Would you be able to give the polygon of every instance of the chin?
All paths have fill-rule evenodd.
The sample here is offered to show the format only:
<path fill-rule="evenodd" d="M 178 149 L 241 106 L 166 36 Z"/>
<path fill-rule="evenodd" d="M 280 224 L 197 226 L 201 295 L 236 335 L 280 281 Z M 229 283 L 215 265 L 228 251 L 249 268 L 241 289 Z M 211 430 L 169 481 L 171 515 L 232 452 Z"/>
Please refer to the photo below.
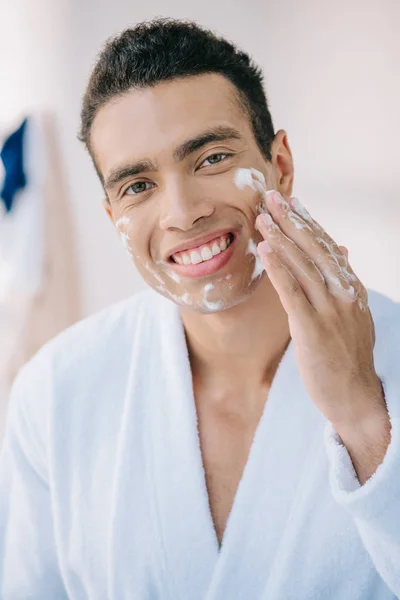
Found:
<path fill-rule="evenodd" d="M 248 280 L 245 285 L 242 279 L 238 285 L 231 284 L 231 287 L 223 293 L 219 289 L 211 290 L 207 295 L 198 293 L 186 294 L 186 302 L 182 300 L 183 296 L 177 296 L 175 301 L 187 311 L 197 314 L 214 314 L 227 311 L 247 301 L 253 294 L 263 279 L 263 274 L 252 280 Z"/>

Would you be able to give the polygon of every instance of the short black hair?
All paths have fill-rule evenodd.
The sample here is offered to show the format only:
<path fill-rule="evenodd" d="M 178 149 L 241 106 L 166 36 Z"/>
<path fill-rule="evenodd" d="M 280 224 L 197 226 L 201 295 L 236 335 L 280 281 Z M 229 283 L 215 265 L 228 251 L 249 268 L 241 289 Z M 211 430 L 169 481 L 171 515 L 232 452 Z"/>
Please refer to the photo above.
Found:
<path fill-rule="evenodd" d="M 191 21 L 166 18 L 157 18 L 150 21 L 145 21 L 123 31 L 115 37 L 108 40 L 102 50 L 92 71 L 82 102 L 80 131 L 78 137 L 85 145 L 95 162 L 90 143 L 90 132 L 93 121 L 98 110 L 111 100 L 131 90 L 154 86 L 158 83 L 174 79 L 209 73 L 217 73 L 227 78 L 236 88 L 240 104 L 249 118 L 258 147 L 267 160 L 271 160 L 271 145 L 274 138 L 274 129 L 263 85 L 262 71 L 247 54 L 225 39 Z"/>

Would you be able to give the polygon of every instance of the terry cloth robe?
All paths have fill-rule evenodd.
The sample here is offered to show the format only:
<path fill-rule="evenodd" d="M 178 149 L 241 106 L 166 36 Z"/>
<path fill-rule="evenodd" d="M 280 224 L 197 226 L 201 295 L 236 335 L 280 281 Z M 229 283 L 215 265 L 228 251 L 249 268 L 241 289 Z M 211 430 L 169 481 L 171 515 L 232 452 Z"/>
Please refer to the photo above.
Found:
<path fill-rule="evenodd" d="M 383 382 L 392 424 L 392 437 L 386 455 L 373 477 L 360 487 L 348 455 L 331 425 L 319 412 L 304 389 L 297 367 L 292 342 L 288 345 L 275 375 L 230 514 L 220 549 L 210 513 L 198 432 L 191 373 L 184 331 L 178 307 L 150 289 L 74 325 L 45 346 L 20 372 L 13 388 L 0 472 L 0 596 L 2 600 L 285 600 L 333 599 L 338 600 L 388 600 L 400 595 L 400 306 L 384 296 L 370 290 L 370 302 L 376 326 L 375 367 Z"/>

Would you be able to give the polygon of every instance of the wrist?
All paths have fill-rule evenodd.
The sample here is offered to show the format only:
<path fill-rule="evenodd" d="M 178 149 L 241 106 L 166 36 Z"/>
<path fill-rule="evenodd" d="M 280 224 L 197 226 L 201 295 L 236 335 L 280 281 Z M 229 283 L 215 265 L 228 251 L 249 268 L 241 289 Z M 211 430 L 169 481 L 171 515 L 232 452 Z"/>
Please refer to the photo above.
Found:
<path fill-rule="evenodd" d="M 385 400 L 383 387 L 380 379 L 376 376 L 373 382 L 369 386 L 362 389 L 353 389 L 349 395 L 348 400 L 342 403 L 342 413 L 340 419 L 336 420 L 333 418 L 331 421 L 335 429 L 340 436 L 358 432 L 363 433 L 373 432 L 382 428 L 390 421 Z M 343 405 L 348 407 L 343 411 Z"/>

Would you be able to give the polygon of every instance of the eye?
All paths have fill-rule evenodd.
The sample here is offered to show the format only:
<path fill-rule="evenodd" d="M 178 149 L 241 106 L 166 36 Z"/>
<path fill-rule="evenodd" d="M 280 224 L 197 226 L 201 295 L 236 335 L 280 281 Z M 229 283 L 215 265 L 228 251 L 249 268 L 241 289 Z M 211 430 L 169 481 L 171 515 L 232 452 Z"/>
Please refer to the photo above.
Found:
<path fill-rule="evenodd" d="M 208 160 L 211 166 L 212 165 L 217 164 L 221 162 L 225 159 L 225 158 L 233 156 L 231 155 L 233 154 L 223 153 L 219 153 L 208 156 L 202 164 L 203 166 Z"/>
<path fill-rule="evenodd" d="M 154 185 L 150 182 L 146 182 L 142 181 L 143 182 L 137 182 L 133 184 L 126 189 L 124 193 L 130 195 L 138 194 L 148 190 L 151 188 L 146 188 L 146 185 Z M 133 190 L 133 193 L 129 193 L 129 190 Z"/>

